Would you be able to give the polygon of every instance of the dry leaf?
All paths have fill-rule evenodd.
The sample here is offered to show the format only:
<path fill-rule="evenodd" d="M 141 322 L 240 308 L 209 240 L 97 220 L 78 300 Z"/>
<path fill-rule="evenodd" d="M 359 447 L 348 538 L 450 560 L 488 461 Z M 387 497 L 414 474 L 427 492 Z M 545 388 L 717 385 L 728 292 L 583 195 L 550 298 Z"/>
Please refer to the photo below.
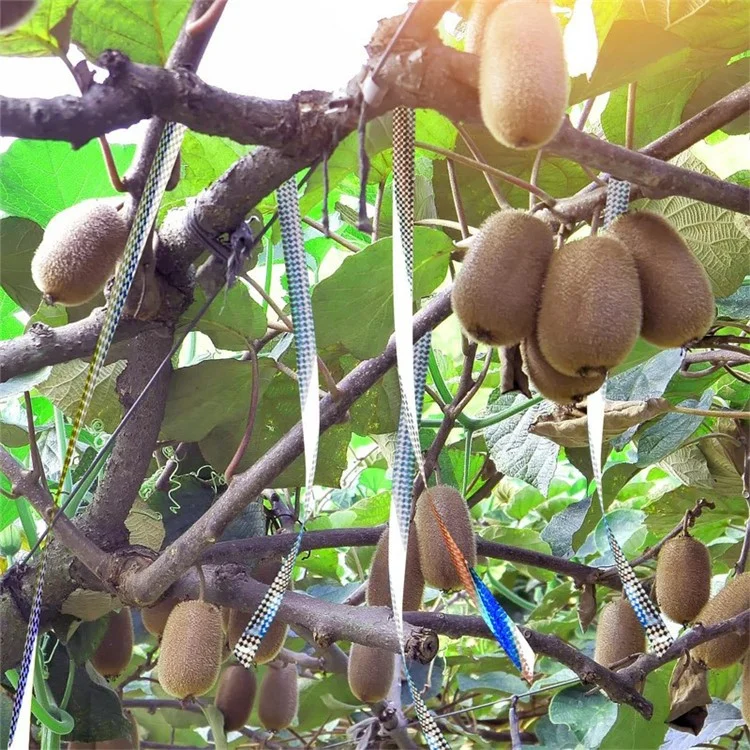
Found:
<path fill-rule="evenodd" d="M 63 614 L 71 615 L 85 621 L 94 621 L 104 616 L 114 609 L 121 606 L 119 599 L 105 592 L 80 589 L 75 589 L 64 601 L 61 608 Z"/>
<path fill-rule="evenodd" d="M 706 707 L 712 700 L 707 687 L 707 669 L 700 661 L 691 658 L 689 652 L 681 657 L 676 664 L 669 682 L 670 710 L 666 722 L 676 730 L 691 733 L 697 736 L 701 731 L 707 715 Z"/>
<path fill-rule="evenodd" d="M 669 402 L 661 397 L 642 401 L 607 401 L 605 406 L 604 429 L 604 439 L 609 440 L 619 435 L 631 427 L 659 416 L 671 410 Z M 568 411 L 557 410 L 550 414 L 540 416 L 529 428 L 530 433 L 547 438 L 564 447 L 584 447 L 588 445 L 587 416 L 580 416 Z"/>
<path fill-rule="evenodd" d="M 578 610 L 578 617 L 582 631 L 586 631 L 596 615 L 597 607 L 594 584 L 585 583 L 582 588 L 579 597 Z"/>

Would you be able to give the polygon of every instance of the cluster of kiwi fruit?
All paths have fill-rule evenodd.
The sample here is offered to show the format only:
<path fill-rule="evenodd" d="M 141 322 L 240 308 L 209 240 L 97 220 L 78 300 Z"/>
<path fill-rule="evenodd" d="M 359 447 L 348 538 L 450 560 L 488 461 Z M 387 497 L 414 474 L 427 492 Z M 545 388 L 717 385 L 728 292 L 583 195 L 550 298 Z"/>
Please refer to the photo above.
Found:
<path fill-rule="evenodd" d="M 257 664 L 271 663 L 258 689 L 255 672 L 235 663 L 221 664 L 231 658 L 231 653 L 253 613 L 229 607 L 220 608 L 201 600 L 178 601 L 168 597 L 141 611 L 142 620 L 147 631 L 161 640 L 158 664 L 158 677 L 161 688 L 168 694 L 181 700 L 206 694 L 218 682 L 214 703 L 224 716 L 224 727 L 227 732 L 242 728 L 247 722 L 258 691 L 259 695 L 258 713 L 260 721 L 267 729 L 275 731 L 288 727 L 296 716 L 298 692 L 295 666 L 273 664 L 284 644 L 288 631 L 287 624 L 275 619 L 261 643 L 255 658 Z M 253 577 L 269 586 L 279 571 L 280 562 L 260 564 L 253 572 Z"/>
<path fill-rule="evenodd" d="M 750 572 L 742 573 L 729 581 L 714 597 L 710 597 L 712 572 L 710 553 L 704 544 L 685 532 L 666 541 L 659 551 L 653 593 L 662 612 L 672 620 L 680 624 L 697 623 L 707 627 L 734 617 L 750 608 Z M 623 663 L 632 655 L 643 652 L 646 646 L 646 634 L 625 596 L 621 596 L 606 605 L 600 615 L 596 634 L 595 661 L 607 667 Z M 731 666 L 744 658 L 742 685 L 742 712 L 746 723 L 750 718 L 750 641 L 745 633 L 730 632 L 692 648 L 691 654 L 710 669 L 720 669 Z"/>
<path fill-rule="evenodd" d="M 551 10 L 551 0 L 475 0 L 469 17 L 465 41 L 465 50 L 480 55 L 479 87 L 481 111 L 484 123 L 495 139 L 505 146 L 514 149 L 537 149 L 550 141 L 559 130 L 568 104 L 569 82 L 565 60 L 561 26 Z"/>
<path fill-rule="evenodd" d="M 441 532 L 430 504 L 431 500 L 458 547 L 472 566 L 476 564 L 476 541 L 467 505 L 460 493 L 450 486 L 436 486 L 423 492 L 417 502 L 415 514 L 410 530 L 404 581 L 403 611 L 415 611 L 420 607 L 426 583 L 436 588 L 447 590 L 461 588 L 462 582 L 448 553 Z M 353 695 L 362 702 L 374 703 L 387 697 L 393 681 L 396 662 L 394 653 L 360 644 L 354 643 L 350 650 L 348 668 L 348 682 Z M 389 533 L 387 528 L 381 535 L 372 559 L 366 590 L 366 601 L 369 606 L 391 606 L 388 551 Z"/>
<path fill-rule="evenodd" d="M 113 274 L 117 263 L 123 253 L 130 229 L 122 199 L 88 199 L 64 210 L 54 216 L 46 227 L 43 238 L 32 259 L 31 270 L 34 283 L 43 294 L 46 303 L 67 306 L 78 306 L 94 298 Z"/>
<path fill-rule="evenodd" d="M 453 287 L 452 306 L 464 330 L 471 339 L 494 346 L 512 346 L 520 343 L 525 369 L 540 394 L 560 404 L 571 404 L 600 388 L 608 370 L 624 362 L 639 336 L 660 347 L 680 347 L 703 337 L 714 321 L 715 303 L 708 274 L 679 234 L 663 217 L 645 210 L 622 215 L 603 233 L 569 242 L 556 250 L 550 226 L 537 217 L 514 209 L 491 214 L 476 234 Z"/>

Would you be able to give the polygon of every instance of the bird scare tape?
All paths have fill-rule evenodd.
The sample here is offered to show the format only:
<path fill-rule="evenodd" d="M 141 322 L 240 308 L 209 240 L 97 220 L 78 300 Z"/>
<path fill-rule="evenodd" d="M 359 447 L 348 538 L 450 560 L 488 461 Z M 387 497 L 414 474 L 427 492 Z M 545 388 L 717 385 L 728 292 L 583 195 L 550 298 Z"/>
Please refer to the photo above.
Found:
<path fill-rule="evenodd" d="M 664 654 L 673 641 L 658 608 L 652 601 L 635 574 L 616 539 L 607 519 L 603 499 L 602 464 L 602 452 L 606 387 L 606 379 L 601 388 L 587 397 L 587 421 L 591 463 L 604 526 L 624 592 L 647 636 L 649 643 L 658 656 Z M 608 226 L 619 216 L 628 210 L 630 190 L 630 183 L 610 178 L 607 188 L 604 227 Z"/>
<path fill-rule="evenodd" d="M 71 467 L 76 445 L 98 378 L 111 344 L 144 249 L 154 223 L 173 168 L 179 153 L 186 127 L 177 123 L 167 123 L 164 128 L 140 199 L 107 305 L 103 324 L 88 369 L 83 391 L 67 445 L 54 502 L 59 505 L 65 479 Z M 11 719 L 9 738 L 9 750 L 21 750 L 28 747 L 31 718 L 31 702 L 33 690 L 34 667 L 49 541 L 49 534 L 42 554 L 31 611 Z"/>

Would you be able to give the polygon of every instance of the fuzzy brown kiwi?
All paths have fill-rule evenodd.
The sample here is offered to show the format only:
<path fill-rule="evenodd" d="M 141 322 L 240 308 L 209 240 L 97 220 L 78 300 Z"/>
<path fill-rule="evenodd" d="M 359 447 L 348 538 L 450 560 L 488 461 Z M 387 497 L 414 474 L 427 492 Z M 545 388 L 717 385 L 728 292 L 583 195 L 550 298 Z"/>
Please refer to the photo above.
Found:
<path fill-rule="evenodd" d="M 742 677 L 742 688 L 741 707 L 742 717 L 746 724 L 750 726 L 750 657 L 745 656 Z"/>
<path fill-rule="evenodd" d="M 625 245 L 613 237 L 592 236 L 565 244 L 553 254 L 542 293 L 537 325 L 537 339 L 541 353 L 555 370 L 569 376 L 602 374 L 625 359 L 638 338 L 642 315 L 640 284 L 634 260 Z"/>
<path fill-rule="evenodd" d="M 141 619 L 146 630 L 152 635 L 160 638 L 163 633 L 168 617 L 178 600 L 172 597 L 167 597 L 154 605 L 141 609 Z"/>
<path fill-rule="evenodd" d="M 386 698 L 390 690 L 393 680 L 395 668 L 395 657 L 393 653 L 359 644 L 353 643 L 349 655 L 347 676 L 350 689 L 353 695 L 359 700 L 366 703 L 374 703 Z"/>
<path fill-rule="evenodd" d="M 529 149 L 541 147 L 553 138 L 561 126 L 567 105 L 569 83 L 563 46 L 562 29 L 547 0 L 506 0 L 491 13 L 485 25 L 481 49 L 479 86 L 481 112 L 485 126 L 502 145 L 516 149 Z"/>
<path fill-rule="evenodd" d="M 385 529 L 382 533 L 373 556 L 367 581 L 366 600 L 369 606 L 384 606 L 391 607 L 391 603 L 388 556 L 389 530 Z M 415 611 L 419 609 L 421 604 L 425 583 L 421 568 L 418 544 L 415 528 L 413 524 L 410 528 L 404 584 L 403 611 Z"/>
<path fill-rule="evenodd" d="M 231 664 L 223 670 L 218 685 L 215 700 L 215 705 L 224 715 L 224 731 L 235 731 L 245 726 L 249 718 L 255 698 L 257 683 L 255 672 L 237 664 Z"/>
<path fill-rule="evenodd" d="M 38 0 L 0 0 L 0 34 L 5 34 L 10 32 L 27 21 L 35 10 L 38 4 Z"/>
<path fill-rule="evenodd" d="M 496 346 L 510 346 L 531 335 L 533 331 L 538 303 L 548 265 L 553 255 L 554 239 L 549 226 L 540 219 L 520 211 L 510 210 L 496 213 L 487 218 L 471 241 L 470 247 L 455 281 L 452 293 L 452 307 L 467 335 L 476 341 Z"/>
<path fill-rule="evenodd" d="M 750 572 L 745 572 L 733 579 L 706 604 L 695 619 L 704 626 L 709 626 L 730 618 L 750 608 Z M 691 652 L 711 669 L 718 669 L 730 666 L 740 660 L 747 651 L 750 641 L 746 633 L 730 632 L 696 646 Z"/>
<path fill-rule="evenodd" d="M 636 653 L 641 653 L 645 651 L 646 645 L 645 632 L 630 604 L 625 597 L 619 597 L 606 605 L 600 614 L 596 632 L 596 639 L 594 660 L 603 666 L 608 667 Z"/>
<path fill-rule="evenodd" d="M 706 546 L 698 540 L 686 535 L 682 535 L 667 541 L 659 551 L 656 568 L 655 585 L 656 599 L 661 610 L 674 621 L 683 624 L 693 620 L 709 600 L 711 585 L 711 561 L 710 554 Z"/>
<path fill-rule="evenodd" d="M 547 362 L 541 352 L 535 334 L 521 342 L 521 352 L 525 371 L 537 390 L 546 398 L 559 404 L 568 404 L 580 402 L 586 395 L 594 392 L 600 388 L 605 379 L 604 373 L 598 373 L 588 376 L 572 376 L 559 373 Z"/>
<path fill-rule="evenodd" d="M 59 303 L 66 306 L 74 306 L 82 304 L 93 298 L 101 289 L 114 272 L 115 266 L 123 251 L 129 232 L 124 210 L 118 210 L 118 204 L 110 200 L 89 199 L 64 210 L 53 217 L 45 230 L 43 240 L 35 252 L 31 265 L 31 271 L 34 282 L 49 303 Z"/>
<path fill-rule="evenodd" d="M 262 725 L 267 729 L 274 731 L 284 729 L 291 725 L 297 712 L 298 704 L 298 678 L 296 665 L 288 664 L 282 667 L 269 666 L 259 688 L 259 694 L 258 715 Z"/>
<path fill-rule="evenodd" d="M 200 600 L 191 600 L 178 603 L 169 615 L 162 637 L 159 659 L 159 681 L 162 688 L 169 694 L 180 699 L 204 694 L 212 687 L 218 677 L 224 640 L 221 613 L 218 607 Z"/>
<path fill-rule="evenodd" d="M 660 347 L 679 347 L 702 338 L 712 325 L 715 315 L 715 301 L 709 278 L 704 268 L 680 235 L 663 216 L 647 211 L 641 211 L 620 216 L 607 231 L 622 241 L 630 251 L 636 263 L 642 292 L 643 305 L 642 338 Z"/>
<path fill-rule="evenodd" d="M 459 492 L 452 487 L 443 485 L 430 488 L 422 493 L 417 502 L 414 524 L 416 528 L 421 568 L 425 581 L 433 587 L 446 590 L 456 589 L 462 587 L 462 582 L 451 559 L 430 503 L 431 496 L 445 525 L 471 567 L 476 566 L 476 540 L 467 504 Z"/>
<path fill-rule="evenodd" d="M 472 4 L 466 24 L 466 30 L 464 40 L 464 51 L 468 53 L 480 54 L 483 40 L 485 27 L 490 15 L 499 3 L 499 0 L 475 0 Z"/>
<path fill-rule="evenodd" d="M 132 619 L 129 607 L 122 607 L 119 612 L 112 612 L 109 616 L 108 625 L 104 637 L 91 658 L 91 662 L 94 667 L 101 675 L 106 677 L 119 675 L 129 664 L 132 653 L 134 640 Z"/>
<path fill-rule="evenodd" d="M 264 664 L 274 659 L 282 649 L 288 633 L 288 625 L 275 618 L 262 640 L 255 656 L 254 661 L 259 664 Z M 252 612 L 232 609 L 230 615 L 227 630 L 227 642 L 232 651 L 253 614 Z"/>

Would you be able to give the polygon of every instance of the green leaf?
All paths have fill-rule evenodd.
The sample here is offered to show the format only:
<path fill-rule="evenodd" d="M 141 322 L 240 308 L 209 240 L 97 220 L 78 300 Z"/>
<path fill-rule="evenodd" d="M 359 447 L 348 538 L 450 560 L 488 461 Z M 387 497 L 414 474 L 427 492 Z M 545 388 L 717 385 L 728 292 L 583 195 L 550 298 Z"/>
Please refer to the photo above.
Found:
<path fill-rule="evenodd" d="M 61 45 L 54 32 L 54 27 L 64 19 L 69 9 L 75 4 L 76 0 L 42 0 L 28 21 L 17 28 L 9 34 L 0 35 L 0 55 L 18 57 L 36 57 L 55 56 L 66 50 L 67 45 Z"/>
<path fill-rule="evenodd" d="M 750 239 L 735 225 L 734 212 L 687 198 L 677 196 L 658 200 L 639 201 L 640 207 L 662 214 L 682 236 L 705 268 L 711 281 L 714 293 L 718 297 L 728 297 L 738 288 L 750 270 Z M 715 176 L 701 161 L 690 155 L 677 161 L 684 168 Z"/>
<path fill-rule="evenodd" d="M 217 348 L 235 351 L 245 351 L 248 347 L 248 342 L 260 337 L 266 332 L 266 317 L 261 306 L 251 298 L 248 287 L 242 282 L 237 282 L 229 289 L 219 293 L 217 298 L 197 324 L 196 329 L 209 336 Z M 186 324 L 193 319 L 205 302 L 205 295 L 201 289 L 196 289 L 193 304 L 181 315 L 180 324 Z"/>
<path fill-rule="evenodd" d="M 732 295 L 716 300 L 719 313 L 722 316 L 734 319 L 742 319 L 747 317 L 747 311 L 750 310 L 750 285 L 741 285 Z"/>
<path fill-rule="evenodd" d="M 325 676 L 321 679 L 314 680 L 299 678 L 299 702 L 297 732 L 305 732 L 321 727 L 328 721 L 349 715 L 359 703 L 351 695 L 345 675 L 331 674 Z"/>
<path fill-rule="evenodd" d="M 720 68 L 707 77 L 695 90 L 685 105 L 681 117 L 682 122 L 699 113 L 720 99 L 747 83 L 750 76 L 750 58 L 742 58 L 730 64 Z M 745 114 L 721 127 L 724 132 L 731 135 L 745 134 L 748 130 L 748 119 Z"/>
<path fill-rule="evenodd" d="M 48 378 L 37 387 L 38 392 L 45 396 L 71 420 L 75 418 L 83 391 L 90 363 L 81 360 L 75 360 L 54 366 Z M 115 390 L 116 380 L 125 368 L 125 361 L 119 360 L 103 367 L 96 385 L 86 417 L 86 423 L 90 425 L 97 419 L 102 423 L 101 427 L 105 432 L 112 433 L 122 417 L 123 411 Z"/>
<path fill-rule="evenodd" d="M 165 66 L 171 48 L 179 33 L 191 4 L 189 0 L 78 0 L 73 25 L 72 39 L 90 60 L 94 61 L 105 49 L 116 49 L 124 53 L 134 62 L 160 66 Z"/>
<path fill-rule="evenodd" d="M 646 681 L 644 697 L 653 704 L 653 717 L 648 721 L 631 707 L 619 705 L 617 720 L 601 744 L 601 750 L 655 750 L 661 746 L 667 727 L 665 723 L 669 710 L 668 682 L 674 665 L 670 663 L 649 674 Z"/>
<path fill-rule="evenodd" d="M 19 320 L 18 315 L 21 311 L 19 307 L 1 286 L 0 289 L 0 340 L 7 340 L 15 338 L 21 335 L 24 331 L 24 324 Z M 2 239 L 0 236 L 0 247 L 2 247 Z"/>
<path fill-rule="evenodd" d="M 555 470 L 559 447 L 551 441 L 529 433 L 529 427 L 539 415 L 539 404 L 487 428 L 483 432 L 490 454 L 497 468 L 508 476 L 523 480 L 537 487 L 542 493 L 546 492 Z M 525 396 L 513 393 L 499 396 L 487 406 L 487 414 L 496 414 L 521 404 L 527 400 Z"/>
<path fill-rule="evenodd" d="M 12 143 L 9 149 L 0 155 L 0 172 L 4 177 L 0 183 L 0 209 L 12 216 L 27 217 L 44 227 L 55 214 L 87 198 L 104 197 L 117 195 L 109 180 L 98 143 L 91 142 L 76 151 L 68 143 L 17 139 Z M 135 146 L 110 145 L 119 174 L 123 174 L 132 159 Z"/>
<path fill-rule="evenodd" d="M 0 399 L 6 399 L 15 396 L 19 396 L 25 391 L 29 391 L 33 388 L 38 386 L 49 378 L 52 372 L 53 368 L 48 365 L 38 370 L 13 377 L 0 384 Z"/>
<path fill-rule="evenodd" d="M 523 693 L 526 689 L 524 682 L 517 675 L 496 671 L 488 673 L 479 673 L 473 674 L 470 670 L 458 673 L 458 686 L 460 690 L 465 692 L 479 690 L 486 692 L 498 693 L 510 695 Z"/>
<path fill-rule="evenodd" d="M 602 740 L 616 722 L 618 714 L 618 705 L 609 700 L 607 696 L 599 692 L 590 695 L 584 686 L 574 686 L 562 690 L 554 695 L 549 707 L 549 718 L 552 723 L 567 725 L 574 734 L 583 748 L 599 748 Z"/>
<path fill-rule="evenodd" d="M 0 264 L 2 268 L 2 287 L 12 300 L 26 312 L 30 314 L 36 311 L 41 301 L 42 295 L 33 282 L 30 268 L 33 255 L 43 236 L 43 230 L 38 224 L 27 219 L 10 216 L 0 219 Z"/>
<path fill-rule="evenodd" d="M 123 715 L 119 697 L 107 684 L 105 680 L 90 667 L 76 666 L 72 692 L 66 710 L 75 720 L 74 730 L 65 738 L 71 741 L 90 742 L 129 737 L 131 728 L 130 721 Z M 61 702 L 68 674 L 69 657 L 65 648 L 60 646 L 55 649 L 48 666 L 49 672 L 48 684 L 56 700 Z"/>
<path fill-rule="evenodd" d="M 337 346 L 342 347 L 361 360 L 376 356 L 384 347 L 393 329 L 392 240 L 389 236 L 354 255 L 347 257 L 335 273 L 318 284 L 313 290 L 312 301 L 319 349 Z M 452 244 L 446 235 L 436 230 L 416 227 L 414 233 L 414 295 L 416 300 L 431 294 L 444 279 L 447 271 Z"/>

